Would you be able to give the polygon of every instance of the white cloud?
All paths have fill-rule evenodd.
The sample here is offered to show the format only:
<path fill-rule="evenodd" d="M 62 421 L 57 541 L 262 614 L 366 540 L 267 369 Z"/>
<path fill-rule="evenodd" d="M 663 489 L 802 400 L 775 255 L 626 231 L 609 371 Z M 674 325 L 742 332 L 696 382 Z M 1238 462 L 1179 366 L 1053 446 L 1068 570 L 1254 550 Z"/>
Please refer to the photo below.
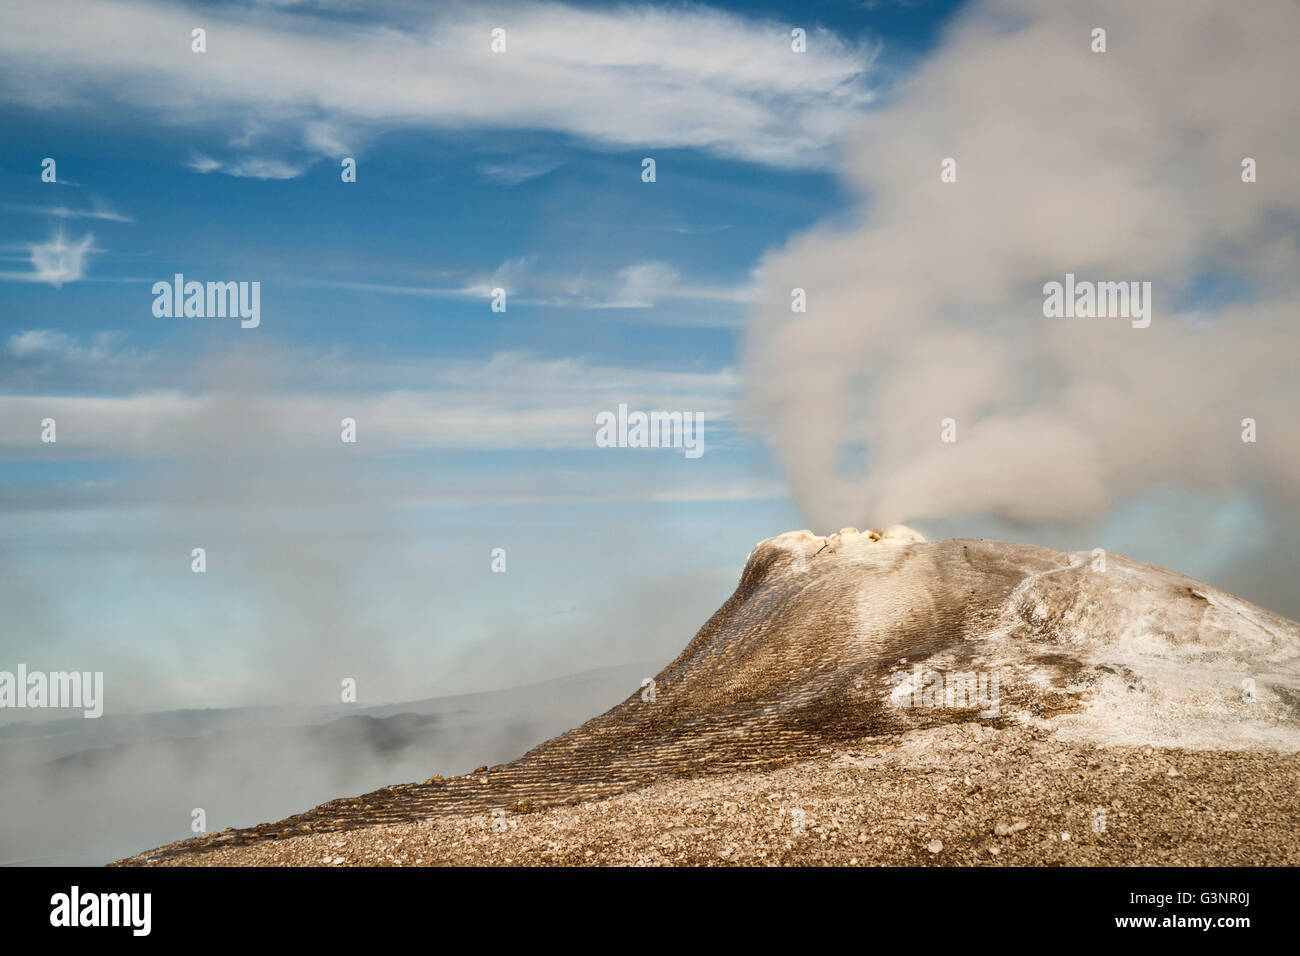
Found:
<path fill-rule="evenodd" d="M 481 164 L 478 168 L 480 175 L 489 180 L 506 185 L 516 185 L 545 175 L 563 165 L 563 160 L 523 159 Z"/>
<path fill-rule="evenodd" d="M 576 359 L 542 359 L 519 353 L 498 353 L 488 360 L 444 362 L 427 367 L 428 388 L 348 388 L 346 380 L 376 382 L 392 378 L 394 370 L 370 369 L 350 356 L 312 359 L 318 370 L 330 365 L 343 379 L 330 387 L 283 387 L 260 376 L 295 364 L 263 353 L 261 367 L 241 356 L 195 377 L 216 381 L 207 390 L 155 389 L 117 397 L 87 397 L 72 395 L 0 395 L 0 455 L 23 457 L 34 452 L 29 424 L 49 415 L 59 421 L 60 443 L 53 451 L 97 455 L 111 459 L 243 456 L 323 453 L 339 444 L 339 420 L 345 415 L 357 419 L 367 447 L 391 450 L 513 450 L 594 449 L 595 415 L 625 402 L 632 408 L 702 412 L 712 431 L 725 427 L 738 380 L 733 371 L 683 372 L 598 365 Z M 87 358 L 66 335 L 49 331 L 29 331 L 11 337 L 6 350 L 15 357 L 44 356 L 82 362 Z"/>
<path fill-rule="evenodd" d="M 678 271 L 668 263 L 651 261 L 630 266 L 619 271 L 614 289 L 607 297 L 586 303 L 587 307 L 602 308 L 654 308 L 676 301 L 727 303 L 737 304 L 752 302 L 760 290 L 755 280 L 736 285 L 704 285 L 683 281 Z"/>
<path fill-rule="evenodd" d="M 5 204 L 5 208 L 18 211 L 50 215 L 63 220 L 88 219 L 126 223 L 134 223 L 134 218 L 116 212 L 101 202 L 94 202 L 89 209 L 77 209 L 65 205 L 45 206 L 34 204 Z"/>
<path fill-rule="evenodd" d="M 118 363 L 125 359 L 136 360 L 141 356 L 136 350 L 120 348 L 123 335 L 116 332 L 100 332 L 93 336 L 87 345 L 78 339 L 56 330 L 44 329 L 32 329 L 11 334 L 4 348 L 5 355 L 15 359 L 26 360 L 53 361 L 74 365 L 90 365 Z"/>
<path fill-rule="evenodd" d="M 192 126 L 222 123 L 248 141 L 283 131 L 293 132 L 302 144 L 329 152 L 361 133 L 397 127 L 551 130 L 614 147 L 697 148 L 732 157 L 785 166 L 822 166 L 831 159 L 837 137 L 871 96 L 865 80 L 872 53 L 846 44 L 829 33 L 812 31 L 807 54 L 790 52 L 789 25 L 700 8 L 620 7 L 603 11 L 541 2 L 486 9 L 472 4 L 437 4 L 418 25 L 368 26 L 316 16 L 312 11 L 258 11 L 109 0 L 50 0 L 40 5 L 0 5 L 0 71 L 10 99 L 27 104 L 107 107 L 118 102 L 151 112 L 166 122 Z M 208 53 L 190 52 L 189 31 L 198 23 L 207 30 Z M 508 52 L 492 54 L 489 33 L 499 25 L 507 30 Z"/>
<path fill-rule="evenodd" d="M 296 178 L 305 172 L 305 167 L 293 165 L 281 160 L 275 159 L 244 157 L 229 163 L 225 163 L 204 155 L 198 155 L 186 164 L 192 170 L 201 174 L 206 174 L 219 171 L 233 177 L 278 180 L 284 180 Z"/>
<path fill-rule="evenodd" d="M 303 167 L 291 165 L 280 160 L 247 158 L 238 161 L 225 171 L 233 177 L 281 180 L 296 178 L 305 171 Z"/>
<path fill-rule="evenodd" d="M 635 321 L 674 325 L 733 327 L 742 319 L 738 310 L 718 310 L 716 304 L 737 306 L 754 301 L 759 291 L 757 272 L 737 285 L 713 285 L 684 282 L 676 268 L 659 260 L 637 263 L 603 275 L 548 273 L 538 270 L 535 256 L 504 261 L 494 272 L 439 286 L 333 280 L 301 279 L 302 284 L 401 295 L 489 300 L 495 288 L 507 291 L 507 305 L 542 306 L 580 310 L 610 310 L 637 314 Z"/>
<path fill-rule="evenodd" d="M 198 155 L 187 163 L 188 168 L 200 174 L 206 174 L 218 170 L 222 167 L 222 163 L 210 157 L 202 155 Z"/>
<path fill-rule="evenodd" d="M 41 356 L 65 352 L 71 341 L 65 334 L 50 330 L 29 330 L 10 335 L 6 350 L 10 355 L 20 358 L 26 358 L 39 355 Z"/>
<path fill-rule="evenodd" d="M 140 388 L 143 381 L 161 372 L 156 364 L 157 352 L 125 346 L 123 333 L 105 331 L 86 337 L 74 336 L 54 329 L 30 329 L 12 333 L 0 346 L 0 378 L 12 392 L 49 394 L 70 391 L 79 394 L 105 394 Z M 185 370 L 168 368 L 165 373 L 173 375 L 176 381 L 185 381 Z"/>
<path fill-rule="evenodd" d="M 94 236 L 88 233 L 79 240 L 68 242 L 60 231 L 56 238 L 46 243 L 34 243 L 30 245 L 30 260 L 34 272 L 25 274 L 7 274 L 6 278 L 49 283 L 59 289 L 66 282 L 75 282 L 83 277 L 88 255 L 93 249 Z"/>
<path fill-rule="evenodd" d="M 608 307 L 627 308 L 653 308 L 658 297 L 677 286 L 679 279 L 678 271 L 666 263 L 658 262 L 646 262 L 622 269 L 619 273 L 617 286 L 611 299 L 606 303 Z"/>
<path fill-rule="evenodd" d="M 123 223 L 134 223 L 134 219 L 102 206 L 86 210 L 77 210 L 64 206 L 59 206 L 49 210 L 51 214 L 58 218 L 69 219 L 90 219 Z"/>

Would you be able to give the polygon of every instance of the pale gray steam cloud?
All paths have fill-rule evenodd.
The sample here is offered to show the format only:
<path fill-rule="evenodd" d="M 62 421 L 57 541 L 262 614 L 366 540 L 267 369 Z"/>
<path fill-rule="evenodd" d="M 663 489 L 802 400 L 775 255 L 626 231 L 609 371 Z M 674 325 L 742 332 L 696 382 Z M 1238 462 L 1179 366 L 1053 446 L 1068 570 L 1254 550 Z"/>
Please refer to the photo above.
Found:
<path fill-rule="evenodd" d="M 1103 3 L 1048 5 L 1021 0 L 978 2 L 958 18 L 931 59 L 856 134 L 845 174 L 860 198 L 861 216 L 799 236 L 765 261 L 766 304 L 754 312 L 747 345 L 748 415 L 778 446 L 802 511 L 820 529 L 983 514 L 1023 523 L 1086 521 L 1159 482 L 1179 482 L 1211 494 L 1249 485 L 1279 496 L 1293 510 L 1300 483 L 1296 308 L 1300 183 L 1291 172 L 1300 141 L 1295 102 L 1300 6 L 1289 3 Z M 1094 281 L 1151 281 L 1155 318 L 1144 330 L 1121 318 L 1044 318 L 1042 286 L 1069 273 Z M 807 289 L 807 314 L 791 313 L 791 288 Z M 941 183 L 940 164 L 947 156 L 957 160 L 957 182 Z M 1241 442 L 1241 419 L 1258 421 L 1258 443 Z M 940 442 L 940 421 L 955 418 L 957 442 Z M 1258 183 L 1242 182 L 1243 158 L 1258 162 Z M 1092 52 L 1092 30 L 1106 29 L 1108 53 Z"/>

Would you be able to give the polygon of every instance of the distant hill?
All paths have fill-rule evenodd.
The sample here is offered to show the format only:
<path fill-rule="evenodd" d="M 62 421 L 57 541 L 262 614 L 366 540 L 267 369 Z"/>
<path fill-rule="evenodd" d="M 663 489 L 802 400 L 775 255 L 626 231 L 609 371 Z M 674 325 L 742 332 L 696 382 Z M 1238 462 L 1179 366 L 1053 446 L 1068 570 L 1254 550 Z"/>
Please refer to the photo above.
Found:
<path fill-rule="evenodd" d="M 311 807 L 340 794 L 361 793 L 398 780 L 423 780 L 434 772 L 463 773 L 485 760 L 507 760 L 617 701 L 657 667 L 652 664 L 634 664 L 584 672 L 520 687 L 370 707 L 270 707 L 194 710 L 7 724 L 0 731 L 0 804 L 7 809 L 0 821 L 0 864 L 103 864 L 141 846 L 189 836 L 193 808 L 203 808 L 210 829 L 248 825 Z"/>

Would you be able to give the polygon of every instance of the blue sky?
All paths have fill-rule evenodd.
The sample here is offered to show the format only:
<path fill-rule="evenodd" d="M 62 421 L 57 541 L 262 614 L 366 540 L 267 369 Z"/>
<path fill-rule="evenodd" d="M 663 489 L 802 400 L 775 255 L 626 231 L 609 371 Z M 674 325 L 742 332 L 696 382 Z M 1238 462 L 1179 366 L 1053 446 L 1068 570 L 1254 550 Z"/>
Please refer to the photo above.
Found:
<path fill-rule="evenodd" d="M 875 3 L 500 7 L 406 4 L 61 4 L 4 12 L 0 227 L 0 523 L 5 621 L 1 665 L 107 671 L 109 710 L 333 700 L 340 677 L 356 676 L 367 703 L 494 686 L 625 661 L 666 662 L 728 594 L 754 541 L 808 523 L 788 493 L 781 458 L 733 413 L 742 391 L 741 353 L 765 258 L 808 229 L 854 220 L 864 212 L 840 171 L 848 133 L 924 64 L 959 5 L 881 0 Z M 1114 530 L 1142 525 L 1132 514 L 1096 520 L 1085 533 L 1048 520 L 1028 534 L 986 515 L 939 520 L 927 532 L 988 534 L 1081 548 L 1098 538 L 1193 573 L 1209 573 L 1232 556 L 1220 548 Z M 673 450 L 596 449 L 593 415 L 618 404 L 706 412 L 705 456 L 691 462 Z M 261 282 L 261 326 L 245 330 L 233 319 L 155 318 L 151 285 L 178 272 L 190 279 Z M 1249 500 L 1227 496 L 1210 505 L 1242 528 L 1262 520 Z M 491 58 L 488 27 L 507 28 L 508 51 Z M 337 441 L 342 416 L 358 419 L 358 444 Z M 40 420 L 57 418 L 58 444 L 40 444 Z M 209 571 L 191 574 L 190 548 L 206 547 Z M 790 28 L 808 30 L 808 53 L 790 52 Z M 190 27 L 207 29 L 207 53 L 190 52 Z M 508 572 L 490 573 L 493 547 L 507 549 Z M 356 158 L 357 182 L 340 181 L 341 158 Z M 42 158 L 56 159 L 58 183 L 41 182 Z M 490 310 L 493 287 L 508 290 L 507 312 Z M 645 156 L 656 159 L 656 183 L 640 181 Z"/>

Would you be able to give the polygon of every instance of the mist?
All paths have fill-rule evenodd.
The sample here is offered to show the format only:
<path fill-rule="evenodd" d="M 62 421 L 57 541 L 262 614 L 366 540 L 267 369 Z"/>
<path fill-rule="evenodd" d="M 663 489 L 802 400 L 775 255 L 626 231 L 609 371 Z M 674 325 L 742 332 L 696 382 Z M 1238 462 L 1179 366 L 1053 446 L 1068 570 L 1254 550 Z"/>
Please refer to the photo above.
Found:
<path fill-rule="evenodd" d="M 669 523 L 641 535 L 597 511 L 576 518 L 566 500 L 521 502 L 488 481 L 467 495 L 439 471 L 440 454 L 410 455 L 376 434 L 385 418 L 354 411 L 370 398 L 363 389 L 305 390 L 300 383 L 314 374 L 347 378 L 348 362 L 308 367 L 302 353 L 260 340 L 255 347 L 212 348 L 186 369 L 192 393 L 182 427 L 164 427 L 146 415 L 93 432 L 98 441 L 125 436 L 151 454 L 117 484 L 68 492 L 9 513 L 13 535 L 47 527 L 49 504 L 64 506 L 55 536 L 0 556 L 7 659 L 37 668 L 73 660 L 105 675 L 106 715 L 92 721 L 7 710 L 0 730 L 0 864 L 99 864 L 191 835 L 192 811 L 202 807 L 208 833 L 282 818 L 332 799 L 510 760 L 625 699 L 678 652 L 734 585 L 740 558 L 713 567 L 710 548 L 692 545 L 685 563 L 659 540 L 680 538 Z M 340 443 L 338 421 L 350 413 L 361 419 L 357 445 Z M 508 573 L 493 574 L 489 562 L 495 545 L 509 552 Z M 357 703 L 341 700 L 342 680 L 355 680 Z M 191 551 L 205 548 L 206 570 L 193 573 Z"/>
<path fill-rule="evenodd" d="M 468 772 L 478 766 L 506 761 L 635 693 L 646 664 L 582 672 L 563 679 L 492 692 L 416 701 L 384 707 L 269 707 L 172 711 L 166 713 L 10 723 L 0 728 L 0 804 L 9 810 L 0 819 L 0 864 L 101 865 L 150 847 L 208 832 L 280 819 L 338 797 L 356 795 L 385 786 Z"/>

